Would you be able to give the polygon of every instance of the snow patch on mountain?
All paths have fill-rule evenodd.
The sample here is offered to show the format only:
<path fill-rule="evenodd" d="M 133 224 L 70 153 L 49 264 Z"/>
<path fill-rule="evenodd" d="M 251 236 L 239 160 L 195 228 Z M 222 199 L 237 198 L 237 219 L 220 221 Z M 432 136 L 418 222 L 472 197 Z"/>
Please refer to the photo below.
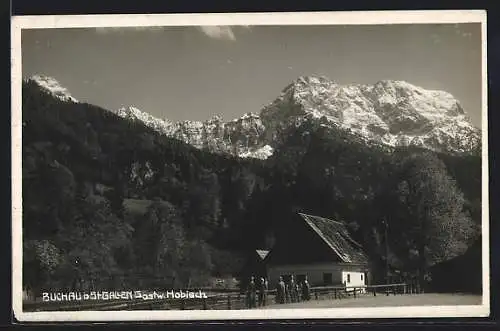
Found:
<path fill-rule="evenodd" d="M 249 158 L 266 159 L 271 156 L 274 152 L 274 148 L 269 145 L 266 145 L 253 151 L 250 151 L 242 153 L 239 156 L 243 158 Z"/>
<path fill-rule="evenodd" d="M 383 80 L 371 85 L 354 84 L 340 85 L 325 77 L 304 76 L 299 78 L 287 87 L 276 100 L 262 110 L 261 116 L 267 119 L 266 123 L 275 123 L 295 117 L 310 117 L 324 120 L 356 134 L 368 141 L 376 142 L 395 147 L 413 145 L 438 151 L 455 152 L 468 152 L 480 143 L 480 130 L 473 126 L 459 102 L 450 94 L 443 91 L 427 90 L 404 81 L 390 80 Z"/>
<path fill-rule="evenodd" d="M 59 83 L 55 78 L 43 75 L 34 75 L 27 79 L 34 82 L 44 90 L 60 100 L 67 102 L 71 102 L 78 103 L 78 100 L 71 95 L 68 90 Z"/>

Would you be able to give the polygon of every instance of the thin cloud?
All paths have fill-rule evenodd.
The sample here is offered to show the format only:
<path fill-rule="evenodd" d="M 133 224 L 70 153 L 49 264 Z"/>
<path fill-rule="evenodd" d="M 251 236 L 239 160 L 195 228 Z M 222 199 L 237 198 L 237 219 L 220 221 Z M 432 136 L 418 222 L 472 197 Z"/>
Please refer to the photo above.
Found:
<path fill-rule="evenodd" d="M 454 30 L 457 35 L 466 38 L 471 38 L 473 36 L 472 32 L 468 31 L 464 31 L 459 24 L 457 24 L 454 26 L 455 28 Z"/>
<path fill-rule="evenodd" d="M 236 41 L 236 30 L 248 32 L 251 31 L 252 27 L 248 25 L 240 25 L 236 26 L 198 26 L 197 29 L 210 38 L 223 40 Z M 163 31 L 168 27 L 160 26 L 135 26 L 130 27 L 96 27 L 95 31 L 100 34 L 119 33 L 131 32 L 140 31 L 145 31 L 158 32 Z"/>
<path fill-rule="evenodd" d="M 83 84 L 88 85 L 97 85 L 97 81 L 93 80 L 85 80 L 84 79 Z"/>
<path fill-rule="evenodd" d="M 435 44 L 440 44 L 441 42 L 441 37 L 437 34 L 432 34 L 431 37 L 432 43 Z"/>
<path fill-rule="evenodd" d="M 214 39 L 218 39 L 235 41 L 236 39 L 233 30 L 230 26 L 200 26 L 199 29 L 202 32 L 207 36 Z"/>
<path fill-rule="evenodd" d="M 133 26 L 131 27 L 97 27 L 95 28 L 96 32 L 101 34 L 116 33 L 120 33 L 138 31 L 145 31 L 158 32 L 162 31 L 166 28 L 162 26 Z"/>
<path fill-rule="evenodd" d="M 246 25 L 240 25 L 238 26 L 201 26 L 197 27 L 202 33 L 211 38 L 216 39 L 234 41 L 236 40 L 236 31 L 239 27 L 241 30 L 250 31 L 252 26 Z"/>

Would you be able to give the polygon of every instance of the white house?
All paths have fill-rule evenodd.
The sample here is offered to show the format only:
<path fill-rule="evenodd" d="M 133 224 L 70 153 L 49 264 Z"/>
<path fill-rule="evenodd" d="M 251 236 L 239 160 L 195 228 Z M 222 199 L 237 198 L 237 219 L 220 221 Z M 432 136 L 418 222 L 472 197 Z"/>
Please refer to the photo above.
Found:
<path fill-rule="evenodd" d="M 269 281 L 272 286 L 277 283 L 280 276 L 287 280 L 292 274 L 299 281 L 307 275 L 309 282 L 312 286 L 343 285 L 350 287 L 362 287 L 367 285 L 369 274 L 369 266 L 368 259 L 360 244 L 352 239 L 345 225 L 340 222 L 316 216 L 299 213 L 287 221 L 283 231 L 276 234 L 276 244 L 266 257 L 266 265 Z"/>

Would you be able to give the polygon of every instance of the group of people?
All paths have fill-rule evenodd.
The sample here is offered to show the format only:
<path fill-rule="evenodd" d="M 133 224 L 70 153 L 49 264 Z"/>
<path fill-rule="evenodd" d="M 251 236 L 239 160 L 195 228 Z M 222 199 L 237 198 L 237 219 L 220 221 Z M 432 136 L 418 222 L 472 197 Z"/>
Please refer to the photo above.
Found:
<path fill-rule="evenodd" d="M 268 282 L 265 278 L 261 278 L 257 285 L 253 276 L 252 276 L 247 287 L 246 298 L 246 302 L 247 308 L 254 308 L 258 306 L 265 306 L 267 300 Z"/>
<path fill-rule="evenodd" d="M 306 275 L 301 282 L 296 280 L 292 274 L 287 282 L 284 281 L 282 276 L 279 277 L 279 280 L 277 285 L 276 302 L 280 304 L 297 302 L 310 300 L 310 285 Z"/>
<path fill-rule="evenodd" d="M 306 275 L 302 281 L 296 281 L 294 276 L 292 274 L 287 282 L 284 281 L 281 275 L 276 286 L 276 303 L 283 304 L 310 300 L 310 285 Z M 258 283 L 255 282 L 255 279 L 252 275 L 248 284 L 246 294 L 246 302 L 247 308 L 253 308 L 267 305 L 268 281 L 264 278 L 260 278 Z"/>

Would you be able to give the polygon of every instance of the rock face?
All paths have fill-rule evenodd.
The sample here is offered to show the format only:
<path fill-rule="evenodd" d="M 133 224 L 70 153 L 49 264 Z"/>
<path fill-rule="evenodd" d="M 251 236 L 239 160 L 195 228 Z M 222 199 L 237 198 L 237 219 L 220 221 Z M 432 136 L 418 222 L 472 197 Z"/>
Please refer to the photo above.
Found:
<path fill-rule="evenodd" d="M 259 115 L 251 113 L 246 114 L 239 118 L 231 121 L 225 122 L 221 116 L 217 115 L 206 121 L 187 121 L 173 122 L 166 119 L 159 119 L 141 111 L 134 106 L 120 108 L 116 113 L 120 116 L 127 119 L 141 121 L 150 127 L 166 135 L 180 140 L 192 145 L 197 148 L 202 148 L 207 149 L 213 152 L 228 153 L 244 157 L 252 157 L 264 159 L 271 155 L 273 150 L 271 146 L 264 144 L 264 134 L 265 128 Z"/>
<path fill-rule="evenodd" d="M 444 152 L 468 152 L 480 144 L 481 131 L 473 126 L 458 101 L 448 92 L 427 90 L 402 81 L 380 81 L 372 85 L 339 85 L 324 77 L 309 76 L 300 78 L 286 88 L 276 100 L 262 110 L 261 117 L 266 127 L 272 131 L 271 127 L 291 120 L 300 121 L 304 118 L 315 118 L 351 131 L 367 140 L 391 146 L 400 146 L 413 145 Z"/>
<path fill-rule="evenodd" d="M 285 88 L 277 98 L 258 113 L 248 113 L 239 118 L 227 121 L 218 115 L 206 121 L 189 121 L 173 122 L 166 119 L 158 119 L 132 106 L 119 109 L 116 113 L 123 118 L 140 121 L 157 131 L 171 137 L 177 138 L 198 148 L 204 148 L 213 152 L 228 153 L 242 157 L 249 157 L 265 159 L 271 155 L 279 142 L 279 131 L 292 125 L 298 125 L 307 119 L 319 120 L 324 125 L 346 129 L 368 141 L 394 147 L 412 145 L 444 152 L 467 153 L 481 144 L 481 131 L 473 126 L 459 102 L 448 92 L 427 90 L 402 81 L 383 80 L 371 85 L 352 84 L 348 85 L 340 85 L 325 77 L 317 76 L 304 76 L 297 79 Z M 59 98 L 76 102 L 55 80 L 36 78 L 36 82 Z"/>
<path fill-rule="evenodd" d="M 55 79 L 51 77 L 43 75 L 34 75 L 28 79 L 31 80 L 38 84 L 42 89 L 51 94 L 55 97 L 63 101 L 70 102 L 78 103 L 78 100 L 73 97 L 65 87 L 61 86 L 59 82 Z"/>

